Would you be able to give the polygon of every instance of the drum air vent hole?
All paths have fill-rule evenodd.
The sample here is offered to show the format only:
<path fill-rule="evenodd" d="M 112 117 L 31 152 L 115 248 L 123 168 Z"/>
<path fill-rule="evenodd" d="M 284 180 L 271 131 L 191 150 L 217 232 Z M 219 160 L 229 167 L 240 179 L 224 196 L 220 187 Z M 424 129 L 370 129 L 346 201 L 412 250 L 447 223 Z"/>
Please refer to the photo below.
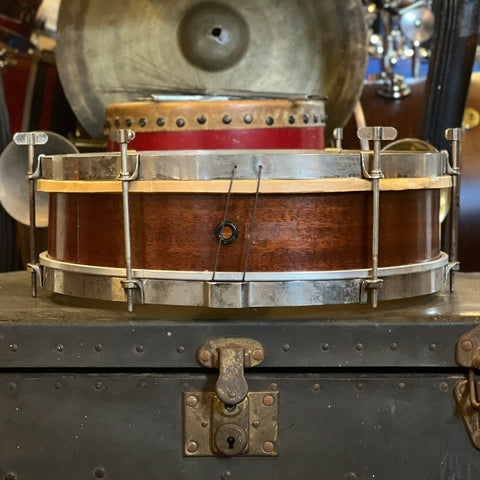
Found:
<path fill-rule="evenodd" d="M 219 27 L 214 27 L 211 32 L 212 36 L 219 38 L 221 34 L 222 33 L 222 29 Z"/>
<path fill-rule="evenodd" d="M 236 225 L 231 222 L 225 221 L 227 222 L 222 222 L 216 226 L 215 231 L 215 235 L 217 240 L 221 241 L 222 244 L 227 245 L 232 244 L 238 237 L 238 229 Z"/>

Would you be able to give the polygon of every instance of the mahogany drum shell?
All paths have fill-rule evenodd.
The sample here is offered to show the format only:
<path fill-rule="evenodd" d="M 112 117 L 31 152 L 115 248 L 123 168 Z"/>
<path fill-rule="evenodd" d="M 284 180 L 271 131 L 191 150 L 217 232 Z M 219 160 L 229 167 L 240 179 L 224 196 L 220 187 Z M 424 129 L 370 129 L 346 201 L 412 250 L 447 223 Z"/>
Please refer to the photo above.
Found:
<path fill-rule="evenodd" d="M 259 198 L 248 265 L 249 272 L 323 271 L 371 268 L 372 204 L 372 192 L 344 192 L 339 193 L 291 194 L 261 194 Z M 130 195 L 132 267 L 138 269 L 189 271 L 213 271 L 218 244 L 214 229 L 223 220 L 226 195 L 216 194 L 151 194 L 135 193 Z M 120 194 L 105 194 L 51 193 L 48 257 L 61 261 L 76 264 L 116 267 L 125 267 L 122 198 Z M 440 254 L 439 227 L 439 213 L 440 193 L 437 189 L 380 192 L 379 267 L 386 267 L 424 262 L 437 258 Z M 244 268 L 255 195 L 251 194 L 232 194 L 227 220 L 238 226 L 239 234 L 237 240 L 230 245 L 222 245 L 217 271 L 241 272 Z"/>

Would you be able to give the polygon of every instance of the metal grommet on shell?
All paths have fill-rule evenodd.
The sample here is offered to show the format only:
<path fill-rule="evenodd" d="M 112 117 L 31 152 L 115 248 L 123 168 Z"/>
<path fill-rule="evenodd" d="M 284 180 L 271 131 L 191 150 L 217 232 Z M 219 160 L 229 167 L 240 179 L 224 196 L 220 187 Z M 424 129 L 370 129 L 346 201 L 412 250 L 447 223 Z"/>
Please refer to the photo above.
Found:
<path fill-rule="evenodd" d="M 228 221 L 224 221 L 217 225 L 215 229 L 215 235 L 217 240 L 221 241 L 221 243 L 225 245 L 229 245 L 233 243 L 238 237 L 238 230 L 237 226 L 233 223 Z"/>

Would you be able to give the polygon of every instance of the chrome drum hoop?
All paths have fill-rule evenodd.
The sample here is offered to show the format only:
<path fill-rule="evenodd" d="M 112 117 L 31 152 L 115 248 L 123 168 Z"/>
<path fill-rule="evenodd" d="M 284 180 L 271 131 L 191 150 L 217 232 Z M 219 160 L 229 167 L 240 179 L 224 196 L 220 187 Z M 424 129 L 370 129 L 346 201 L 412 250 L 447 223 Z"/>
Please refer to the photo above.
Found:
<path fill-rule="evenodd" d="M 370 273 L 369 269 L 328 272 L 303 272 L 247 273 L 245 281 L 241 281 L 241 273 L 225 272 L 216 275 L 216 281 L 211 282 L 212 272 L 182 272 L 143 270 L 134 270 L 132 275 L 143 287 L 144 303 L 152 305 L 201 306 L 217 308 L 291 307 L 365 303 L 369 300 L 364 284 Z M 124 269 L 72 264 L 51 260 L 45 251 L 40 257 L 40 263 L 43 267 L 45 288 L 55 293 L 92 299 L 125 302 L 125 293 L 122 285 Z M 448 256 L 443 252 L 437 259 L 428 262 L 378 269 L 379 275 L 383 280 L 383 288 L 378 290 L 379 301 L 401 299 L 439 292 L 446 284 L 448 269 Z M 140 296 L 136 291 L 135 303 L 142 303 Z"/>
<path fill-rule="evenodd" d="M 138 165 L 138 174 L 135 180 L 155 181 L 176 180 L 230 180 L 232 167 L 236 166 L 235 180 L 256 179 L 258 175 L 258 167 L 262 165 L 262 180 L 282 180 L 293 179 L 298 180 L 336 178 L 364 178 L 363 168 L 369 164 L 373 156 L 373 152 L 327 150 L 319 151 L 277 150 L 221 150 L 207 151 L 128 152 L 128 171 L 133 171 Z M 121 155 L 116 153 L 92 153 L 86 154 L 45 156 L 41 157 L 42 169 L 41 180 L 68 181 L 116 181 L 121 167 Z M 411 152 L 381 151 L 382 172 L 386 178 L 420 178 L 446 176 L 447 171 L 448 156 L 446 152 Z"/>

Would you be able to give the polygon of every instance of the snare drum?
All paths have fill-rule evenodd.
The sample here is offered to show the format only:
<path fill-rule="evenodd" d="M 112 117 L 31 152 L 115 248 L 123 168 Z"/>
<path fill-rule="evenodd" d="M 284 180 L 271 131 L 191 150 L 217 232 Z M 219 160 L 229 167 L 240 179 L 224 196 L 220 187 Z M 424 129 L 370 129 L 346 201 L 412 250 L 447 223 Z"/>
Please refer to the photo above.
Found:
<path fill-rule="evenodd" d="M 213 97 L 206 97 L 202 101 L 173 101 L 126 103 L 107 106 L 106 114 L 106 134 L 117 128 L 133 128 L 136 132 L 136 138 L 129 144 L 129 148 L 143 150 L 252 149 L 322 149 L 324 145 L 324 129 L 326 119 L 323 100 L 283 99 L 231 99 L 217 100 Z M 118 144 L 109 141 L 108 150 L 114 151 L 118 150 Z"/>
<path fill-rule="evenodd" d="M 372 261 L 372 183 L 363 175 L 372 157 L 372 152 L 213 151 L 185 152 L 128 152 L 129 171 L 138 170 L 138 178 L 129 183 L 133 275 L 142 285 L 142 302 L 155 304 L 206 305 L 212 307 L 251 307 L 338 304 L 366 301 L 365 280 L 369 278 Z M 125 275 L 124 239 L 121 182 L 117 180 L 121 167 L 121 156 L 112 153 L 49 156 L 42 159 L 42 179 L 38 181 L 38 189 L 51 193 L 49 228 L 49 250 L 41 256 L 47 288 L 60 293 L 111 300 L 124 300 L 121 283 Z M 379 276 L 384 281 L 379 300 L 407 297 L 435 292 L 443 287 L 447 257 L 440 251 L 439 234 L 440 189 L 451 186 L 451 179 L 446 173 L 447 154 L 443 152 L 381 152 L 381 167 L 386 177 L 380 181 Z"/>

